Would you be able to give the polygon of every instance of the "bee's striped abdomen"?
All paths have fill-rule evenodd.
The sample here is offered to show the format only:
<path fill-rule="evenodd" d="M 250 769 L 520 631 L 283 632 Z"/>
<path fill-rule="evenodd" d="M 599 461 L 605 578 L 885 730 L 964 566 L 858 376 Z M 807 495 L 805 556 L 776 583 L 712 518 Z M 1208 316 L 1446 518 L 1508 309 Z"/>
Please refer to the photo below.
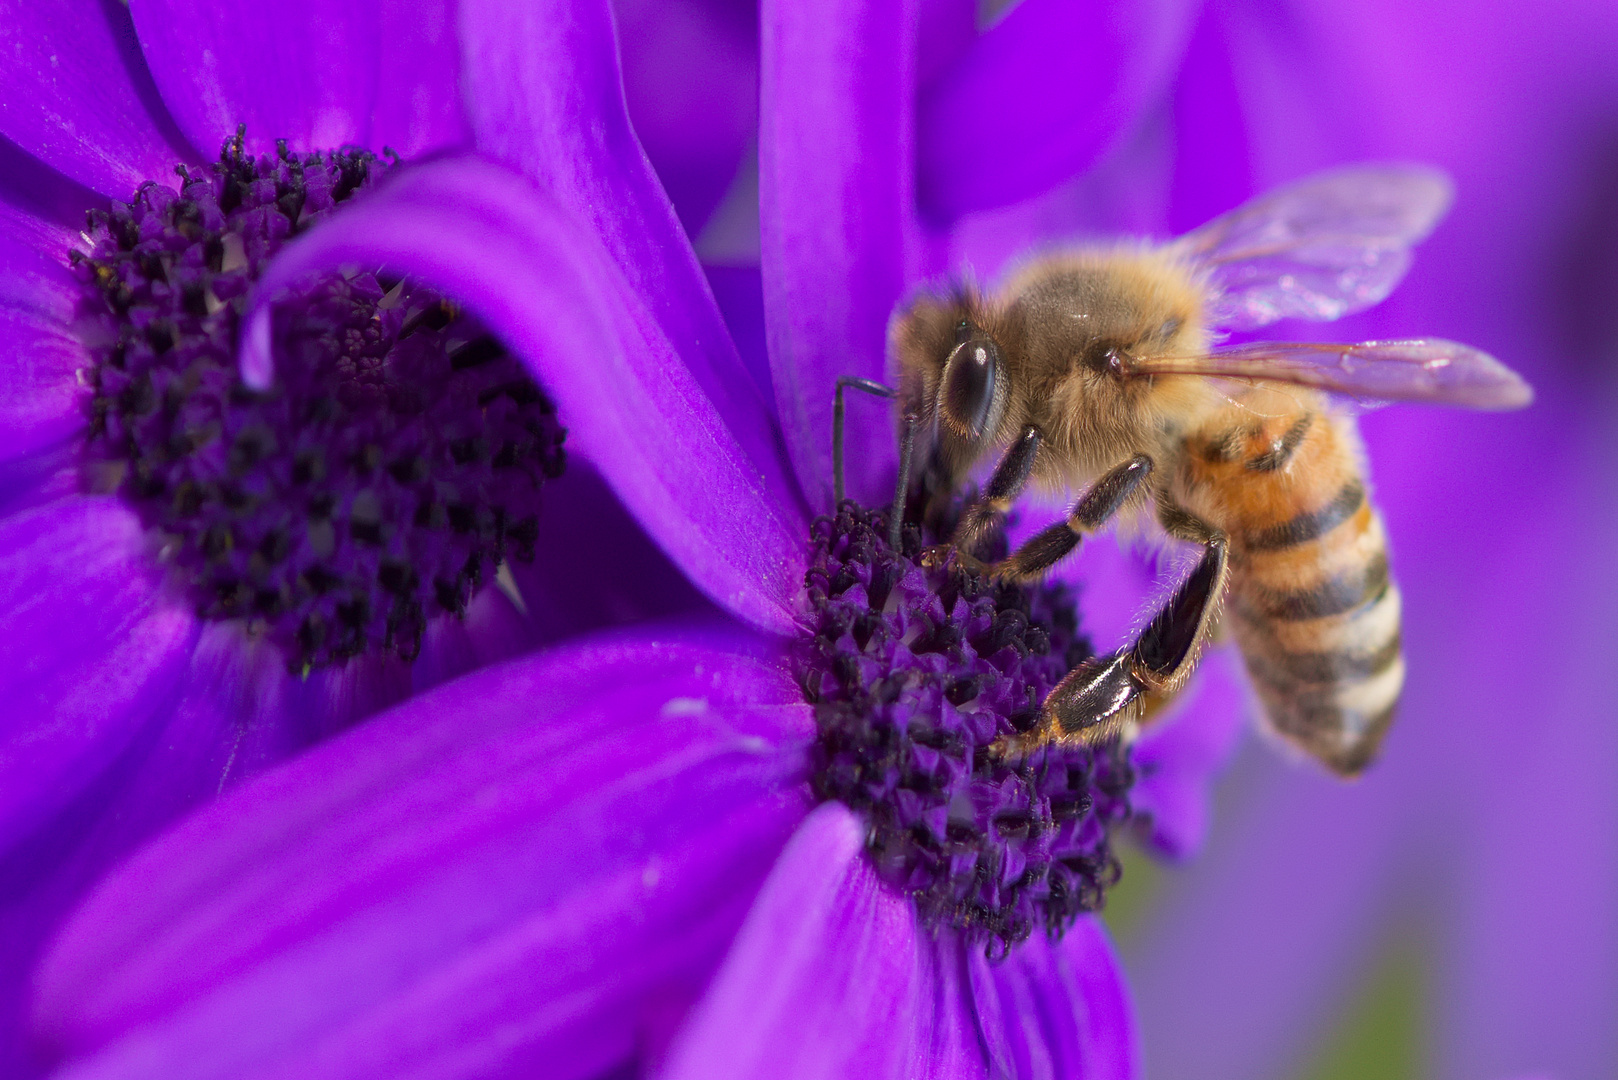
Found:
<path fill-rule="evenodd" d="M 1312 411 L 1254 421 L 1210 440 L 1199 460 L 1194 448 L 1188 468 L 1204 501 L 1231 536 L 1232 570 L 1226 622 L 1241 650 L 1272 729 L 1340 773 L 1353 776 L 1369 765 L 1389 725 L 1402 688 L 1405 668 L 1400 643 L 1400 593 L 1390 574 L 1385 530 L 1360 473 L 1357 439 L 1348 420 Z"/>

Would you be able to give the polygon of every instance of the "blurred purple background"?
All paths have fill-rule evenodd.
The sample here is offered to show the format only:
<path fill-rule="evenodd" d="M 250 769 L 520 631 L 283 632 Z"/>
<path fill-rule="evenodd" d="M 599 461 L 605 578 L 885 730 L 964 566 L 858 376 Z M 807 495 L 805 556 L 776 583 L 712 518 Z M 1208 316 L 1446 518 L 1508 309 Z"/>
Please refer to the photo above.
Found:
<path fill-rule="evenodd" d="M 1030 244 L 1118 234 L 1174 235 L 1276 184 L 1340 162 L 1401 159 L 1439 164 L 1457 180 L 1458 201 L 1390 302 L 1335 326 L 1281 327 L 1275 335 L 1354 339 L 1435 334 L 1485 347 L 1529 377 L 1540 397 L 1528 412 L 1500 416 L 1393 407 L 1362 419 L 1405 598 L 1409 682 L 1401 718 L 1373 775 L 1350 786 L 1285 760 L 1250 736 L 1224 781 L 1208 848 L 1186 866 L 1162 873 L 1135 859 L 1118 921 L 1154 1080 L 1363 1075 L 1499 1080 L 1534 1073 L 1570 1079 L 1618 1074 L 1618 555 L 1618 7 L 1609 0 L 1567 0 L 1528 8 L 1499 2 L 1066 4 L 1037 0 L 1011 5 L 925 0 L 919 8 L 915 172 L 927 268 L 970 266 L 986 280 Z M 618 0 L 626 89 L 638 132 L 694 239 L 739 342 L 762 364 L 764 334 L 758 260 L 758 11 L 749 2 Z M 1153 559 L 1096 548 L 1079 568 L 1102 639 L 1120 638 L 1152 585 Z M 894 63 L 874 50 L 853 64 Z"/>

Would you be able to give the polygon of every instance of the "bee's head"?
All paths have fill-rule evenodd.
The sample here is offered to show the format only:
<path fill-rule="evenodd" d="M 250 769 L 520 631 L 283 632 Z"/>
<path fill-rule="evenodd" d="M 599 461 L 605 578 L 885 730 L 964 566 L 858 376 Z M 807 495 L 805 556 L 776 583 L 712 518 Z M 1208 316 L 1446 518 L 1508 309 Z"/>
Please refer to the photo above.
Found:
<path fill-rule="evenodd" d="M 890 330 L 906 410 L 920 417 L 926 430 L 931 430 L 945 459 L 957 468 L 968 467 L 999 434 L 1012 394 L 1002 343 L 975 289 L 962 285 L 946 296 L 924 293 L 898 308 Z"/>

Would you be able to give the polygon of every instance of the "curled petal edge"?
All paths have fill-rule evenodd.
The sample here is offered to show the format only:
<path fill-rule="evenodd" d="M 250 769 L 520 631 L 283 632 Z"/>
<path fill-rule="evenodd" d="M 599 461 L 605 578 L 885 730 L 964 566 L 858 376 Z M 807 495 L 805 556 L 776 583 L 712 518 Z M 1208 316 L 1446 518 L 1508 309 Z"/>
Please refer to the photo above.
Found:
<path fill-rule="evenodd" d="M 312 275 L 353 264 L 386 265 L 463 301 L 527 364 L 558 404 L 574 446 L 591 459 L 638 520 L 700 589 L 740 618 L 768 632 L 793 635 L 806 556 L 807 522 L 749 457 L 679 356 L 631 347 L 650 338 L 637 323 L 655 316 L 636 300 L 597 238 L 524 178 L 477 155 L 452 155 L 406 168 L 366 198 L 289 244 L 268 266 L 248 307 L 240 351 L 244 381 L 263 389 L 274 375 L 269 308 L 283 292 Z"/>

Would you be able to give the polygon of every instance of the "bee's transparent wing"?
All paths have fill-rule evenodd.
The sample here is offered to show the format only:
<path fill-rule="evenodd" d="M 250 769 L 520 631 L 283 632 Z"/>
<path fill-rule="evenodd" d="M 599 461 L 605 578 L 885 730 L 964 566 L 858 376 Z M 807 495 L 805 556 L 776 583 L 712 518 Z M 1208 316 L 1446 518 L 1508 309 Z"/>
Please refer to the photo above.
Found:
<path fill-rule="evenodd" d="M 1350 398 L 1389 401 L 1416 401 L 1488 410 L 1518 409 L 1532 402 L 1533 391 L 1521 377 L 1485 352 L 1439 338 L 1343 343 L 1260 342 L 1220 347 L 1201 355 L 1140 358 L 1131 356 L 1121 359 L 1123 375 L 1189 374 L 1236 379 L 1253 379 L 1302 385 Z"/>
<path fill-rule="evenodd" d="M 1287 317 L 1329 321 L 1373 305 L 1385 298 L 1409 268 L 1411 246 L 1425 237 L 1447 210 L 1453 193 L 1449 179 L 1437 169 L 1410 165 L 1351 166 L 1318 174 L 1258 198 L 1175 241 L 1172 247 L 1203 270 L 1210 284 L 1209 323 L 1214 328 L 1248 330 Z"/>

